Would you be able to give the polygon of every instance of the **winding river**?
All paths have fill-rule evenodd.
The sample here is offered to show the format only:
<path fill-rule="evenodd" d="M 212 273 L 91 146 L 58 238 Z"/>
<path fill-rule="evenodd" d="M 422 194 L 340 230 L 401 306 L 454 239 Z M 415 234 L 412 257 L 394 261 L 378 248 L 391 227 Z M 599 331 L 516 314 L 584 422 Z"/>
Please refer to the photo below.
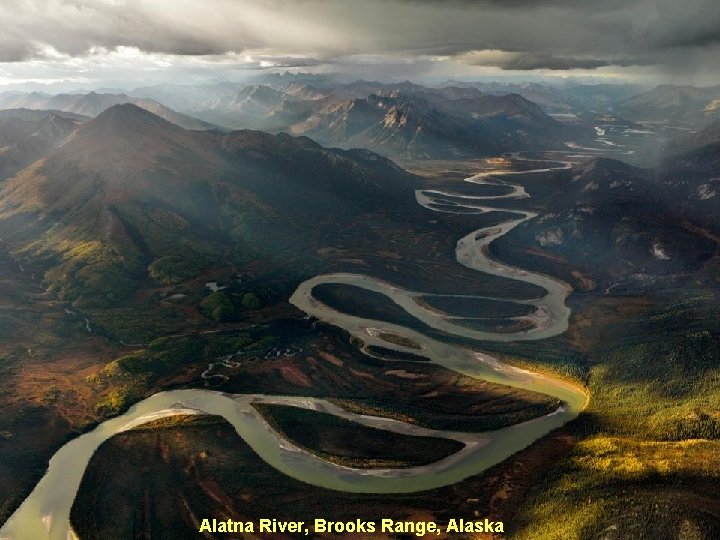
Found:
<path fill-rule="evenodd" d="M 456 252 L 458 262 L 474 270 L 540 286 L 547 292 L 540 298 L 509 301 L 533 306 L 532 313 L 514 319 L 526 322 L 521 331 L 495 332 L 473 329 L 457 323 L 458 318 L 445 315 L 422 304 L 419 300 L 425 293 L 409 290 L 367 275 L 340 273 L 317 276 L 301 284 L 289 301 L 309 315 L 346 330 L 366 344 L 425 356 L 434 363 L 462 374 L 509 386 L 538 392 L 559 399 L 563 404 L 553 413 L 508 427 L 483 433 L 467 433 L 433 430 L 394 420 L 355 414 L 344 410 L 323 399 L 249 394 L 238 395 L 200 389 L 178 390 L 158 393 L 140 402 L 121 415 L 106 421 L 63 446 L 52 458 L 45 476 L 0 530 L 0 540 L 67 540 L 75 537 L 69 524 L 69 513 L 87 464 L 100 444 L 115 434 L 156 418 L 180 414 L 214 414 L 224 417 L 261 458 L 278 470 L 301 481 L 327 488 L 357 493 L 398 493 L 425 490 L 455 483 L 495 465 L 576 416 L 586 406 L 588 397 L 583 390 L 558 378 L 509 366 L 486 354 L 436 340 L 402 326 L 349 315 L 335 310 L 316 299 L 311 292 L 317 285 L 331 283 L 351 285 L 383 294 L 428 326 L 456 336 L 487 341 L 508 341 L 540 339 L 560 334 L 567 329 L 570 310 L 564 303 L 571 290 L 567 284 L 553 278 L 506 265 L 489 257 L 486 248 L 494 240 L 537 214 L 528 211 L 501 209 L 519 216 L 499 225 L 480 229 L 458 240 Z M 322 411 L 365 425 L 408 435 L 443 437 L 463 442 L 464 449 L 431 464 L 403 469 L 353 469 L 325 461 L 298 447 L 274 430 L 255 409 L 254 403 L 284 404 Z M 479 213 L 497 210 L 482 203 L 490 200 L 527 198 L 525 189 L 491 177 L 515 171 L 483 172 L 465 180 L 479 184 L 505 185 L 510 192 L 494 196 L 462 195 L 436 190 L 421 190 L 416 193 L 418 203 L 433 211 L 446 212 Z M 388 334 L 404 337 L 421 348 L 410 348 L 382 339 Z M 554 168 L 516 172 L 520 174 L 543 173 Z M 557 169 L 570 166 L 566 162 Z"/>

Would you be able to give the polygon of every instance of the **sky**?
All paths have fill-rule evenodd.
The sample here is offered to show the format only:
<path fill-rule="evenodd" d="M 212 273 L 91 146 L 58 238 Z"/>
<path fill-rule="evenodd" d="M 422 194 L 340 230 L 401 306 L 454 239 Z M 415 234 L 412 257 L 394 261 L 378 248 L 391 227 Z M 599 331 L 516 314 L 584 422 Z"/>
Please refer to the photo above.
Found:
<path fill-rule="evenodd" d="M 134 87 L 159 83 L 182 84 L 225 80 L 242 81 L 260 73 L 284 71 L 343 74 L 357 78 L 435 82 L 446 80 L 580 80 L 707 85 L 720 84 L 720 0 L 59 0 L 1 0 L 0 5 L 0 84 L 7 88 L 52 87 L 71 88 Z"/>

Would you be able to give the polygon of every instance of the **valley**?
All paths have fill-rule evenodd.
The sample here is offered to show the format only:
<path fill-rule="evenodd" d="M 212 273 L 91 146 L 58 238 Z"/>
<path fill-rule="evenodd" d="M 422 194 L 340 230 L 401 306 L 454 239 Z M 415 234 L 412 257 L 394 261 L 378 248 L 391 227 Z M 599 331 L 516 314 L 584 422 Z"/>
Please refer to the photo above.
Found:
<path fill-rule="evenodd" d="M 124 415 L 105 422 L 84 437 L 67 445 L 52 459 L 54 464 L 63 463 L 69 455 L 75 460 L 80 455 L 90 457 L 99 443 L 119 428 L 139 418 L 178 413 L 181 409 L 193 409 L 221 415 L 232 423 L 256 452 L 275 467 L 293 476 L 323 487 L 355 491 L 415 491 L 455 482 L 469 475 L 478 473 L 527 445 L 540 435 L 574 418 L 587 402 L 587 397 L 582 390 L 547 376 L 507 367 L 491 357 L 431 340 L 418 333 L 410 333 L 401 327 L 385 325 L 386 331 L 405 336 L 431 360 L 452 370 L 491 382 L 550 395 L 561 400 L 561 407 L 548 415 L 497 431 L 486 441 L 461 438 L 465 448 L 445 459 L 436 461 L 430 465 L 403 470 L 397 475 L 400 482 L 392 483 L 390 471 L 371 469 L 362 476 L 363 484 L 347 483 L 342 479 L 351 469 L 340 475 L 327 470 L 329 461 L 307 462 L 302 467 L 287 469 L 283 462 L 270 458 L 274 453 L 268 443 L 255 439 L 264 431 L 262 427 L 248 423 L 247 408 L 239 424 L 238 416 L 224 409 L 217 400 L 192 394 L 185 398 L 180 391 L 161 394 L 160 405 L 149 405 L 158 399 L 151 397 L 131 409 L 132 416 Z M 19 531 L 32 530 L 41 535 L 42 516 L 35 515 L 38 508 L 51 512 L 53 526 L 48 532 L 50 538 L 67 536 L 68 509 L 83 471 L 77 467 L 71 468 L 74 479 L 53 471 L 53 465 L 36 489 L 3 528 L 4 534 L 17 535 Z M 469 268 L 547 287 L 547 296 L 539 301 L 536 309 L 547 312 L 548 321 L 536 320 L 534 324 L 550 336 L 566 329 L 568 313 L 564 309 L 564 300 L 569 291 L 563 284 L 553 282 L 543 276 L 537 276 L 493 263 L 482 255 L 482 245 L 502 235 L 522 221 L 511 221 L 507 229 L 492 229 L 494 236 L 486 236 L 482 230 L 471 234 L 476 240 L 478 248 L 469 248 L 474 255 L 468 259 L 464 245 L 468 240 L 458 241 L 457 260 Z M 311 293 L 318 280 L 334 279 L 331 274 L 303 282 L 289 301 L 308 314 L 345 330 L 368 345 L 380 345 L 401 351 L 409 349 L 402 340 L 388 341 L 380 330 L 366 326 L 377 322 L 317 311 L 323 306 L 312 299 Z M 393 301 L 426 322 L 431 320 L 411 311 L 401 296 L 392 295 Z M 482 334 L 484 339 L 503 339 L 503 334 Z M 446 332 L 463 335 L 457 328 L 441 327 Z M 521 333 L 504 335 L 506 339 L 521 338 L 526 334 Z M 177 399 L 172 409 L 162 409 Z M 127 371 L 127 359 L 119 368 Z M 51 509 L 51 500 L 57 501 L 57 508 Z M 368 279 L 358 276 L 365 287 Z M 202 399 L 196 407 L 193 403 L 194 398 Z M 516 197 L 514 189 L 506 197 Z M 65 497 L 59 489 L 67 490 Z"/>
<path fill-rule="evenodd" d="M 0 538 L 66 538 L 71 525 L 81 538 L 130 537 L 137 529 L 160 538 L 196 538 L 198 515 L 254 520 L 268 513 L 298 520 L 342 500 L 348 518 L 370 518 L 380 504 L 397 519 L 493 517 L 511 523 L 510 538 L 553 538 L 553 515 L 572 513 L 563 534 L 572 538 L 617 527 L 622 511 L 641 516 L 654 504 L 670 517 L 638 526 L 642 534 L 678 525 L 681 508 L 691 528 L 709 536 L 717 530 L 715 472 L 702 461 L 716 451 L 718 394 L 717 375 L 718 214 L 712 199 L 713 131 L 686 141 L 680 160 L 651 170 L 610 159 L 634 154 L 645 143 L 631 140 L 634 127 L 598 128 L 595 142 L 611 149 L 561 141 L 553 150 L 488 151 L 488 156 L 400 152 L 399 165 L 367 150 L 326 149 L 308 138 L 254 131 L 185 130 L 133 104 L 122 103 L 74 124 L 74 135 L 0 185 L 4 404 L 0 449 L 4 486 Z M 172 499 L 160 502 L 164 486 L 170 486 Z M 271 484 L 272 502 L 258 497 Z M 602 500 L 584 499 L 586 492 L 602 493 Z M 312 495 L 299 502 L 300 484 Z M 666 507 L 672 497 L 682 502 L 675 510 Z"/>

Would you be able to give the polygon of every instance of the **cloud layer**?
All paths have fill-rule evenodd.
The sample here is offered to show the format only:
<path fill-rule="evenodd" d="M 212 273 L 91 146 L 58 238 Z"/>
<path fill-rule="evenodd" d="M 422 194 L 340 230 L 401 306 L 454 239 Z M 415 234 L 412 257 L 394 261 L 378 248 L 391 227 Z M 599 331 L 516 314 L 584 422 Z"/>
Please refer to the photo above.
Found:
<path fill-rule="evenodd" d="M 353 56 L 392 57 L 411 62 L 446 62 L 472 67 L 484 66 L 511 71 L 565 71 L 644 66 L 679 77 L 697 71 L 713 70 L 720 47 L 720 3 L 715 0 L 536 0 L 172 0 L 4 0 L 0 5 L 0 59 L 1 63 L 44 61 L 72 63 L 73 59 L 95 57 L 126 47 L 168 58 L 198 57 L 208 59 L 263 56 L 263 66 L 312 66 L 324 63 L 331 65 Z"/>

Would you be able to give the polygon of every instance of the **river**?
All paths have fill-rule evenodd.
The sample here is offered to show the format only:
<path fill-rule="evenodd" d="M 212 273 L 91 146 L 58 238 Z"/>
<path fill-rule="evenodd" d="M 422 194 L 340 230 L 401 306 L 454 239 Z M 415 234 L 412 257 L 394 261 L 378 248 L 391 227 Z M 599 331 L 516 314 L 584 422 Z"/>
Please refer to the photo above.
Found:
<path fill-rule="evenodd" d="M 476 330 L 456 323 L 457 318 L 446 316 L 417 302 L 425 293 L 414 291 L 363 274 L 339 273 L 317 276 L 302 283 L 290 299 L 291 303 L 308 314 L 347 331 L 368 346 L 372 345 L 425 356 L 434 363 L 462 374 L 496 383 L 546 394 L 561 400 L 562 406 L 550 414 L 498 430 L 473 434 L 426 429 L 394 420 L 357 415 L 343 410 L 323 399 L 245 394 L 239 395 L 199 389 L 161 392 L 139 402 L 122 415 L 108 420 L 64 445 L 51 459 L 47 472 L 31 493 L 0 530 L 0 540 L 65 540 L 75 538 L 69 523 L 69 513 L 87 465 L 98 446 L 113 435 L 155 418 L 179 414 L 214 414 L 224 417 L 263 460 L 278 470 L 299 480 L 322 487 L 350 492 L 397 493 L 425 490 L 455 483 L 495 465 L 576 416 L 586 406 L 588 398 L 583 389 L 558 378 L 506 365 L 490 355 L 436 340 L 403 326 L 349 315 L 335 310 L 316 299 L 311 293 L 317 285 L 331 283 L 351 285 L 383 294 L 428 326 L 460 337 L 489 341 L 510 341 L 540 339 L 560 334 L 567 329 L 570 311 L 564 302 L 572 290 L 567 284 L 551 277 L 510 266 L 487 256 L 488 244 L 537 214 L 528 211 L 501 209 L 519 216 L 498 225 L 477 230 L 457 241 L 457 262 L 478 271 L 537 285 L 547 292 L 540 298 L 513 301 L 535 307 L 531 314 L 514 318 L 529 323 L 529 327 L 517 332 L 496 332 Z M 432 464 L 400 469 L 353 469 L 328 462 L 298 447 L 274 430 L 253 407 L 253 403 L 277 403 L 324 411 L 361 424 L 410 435 L 442 437 L 460 441 L 465 445 L 463 449 Z M 417 202 L 432 211 L 453 212 L 453 205 L 460 211 L 481 213 L 497 210 L 482 202 L 500 199 L 520 199 L 528 196 L 523 188 L 497 180 L 491 182 L 492 173 L 485 172 L 468 178 L 467 182 L 501 184 L 508 186 L 508 194 L 491 196 L 463 195 L 436 190 L 421 190 L 416 193 Z M 419 350 L 383 340 L 383 333 L 401 336 L 420 346 Z M 520 174 L 544 173 L 554 169 L 550 168 L 516 172 Z M 443 196 L 452 196 L 454 202 L 449 205 Z M 564 162 L 558 169 L 568 168 Z"/>

